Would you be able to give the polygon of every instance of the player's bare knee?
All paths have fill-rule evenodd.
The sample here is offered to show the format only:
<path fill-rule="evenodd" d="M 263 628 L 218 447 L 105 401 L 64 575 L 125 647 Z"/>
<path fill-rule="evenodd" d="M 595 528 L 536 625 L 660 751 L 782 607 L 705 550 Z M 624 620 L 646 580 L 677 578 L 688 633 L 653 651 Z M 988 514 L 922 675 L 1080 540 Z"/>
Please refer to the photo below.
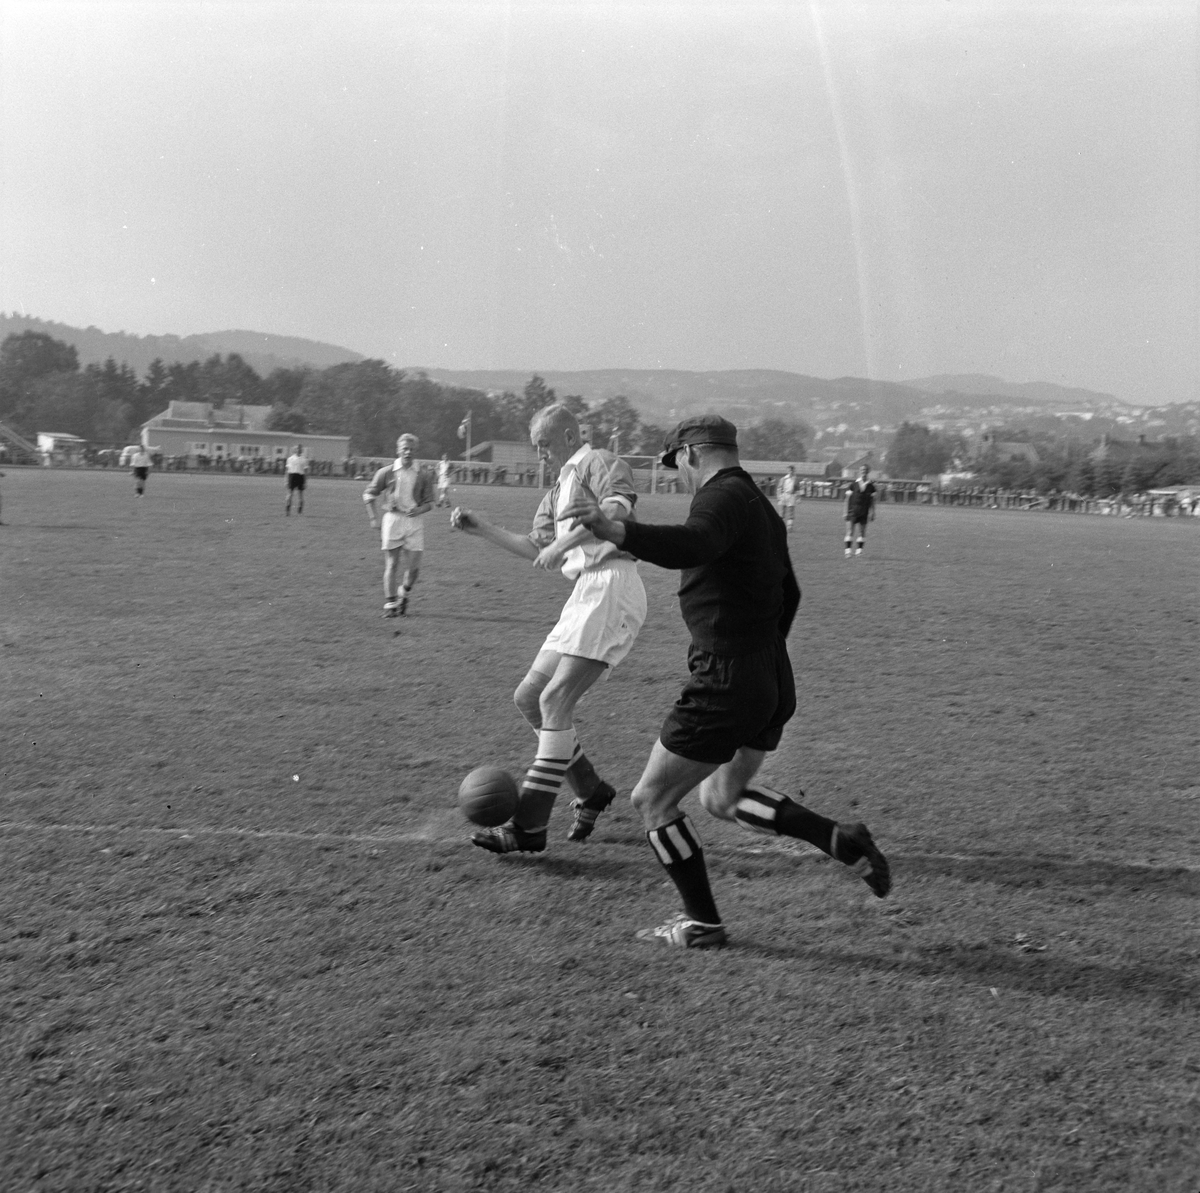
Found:
<path fill-rule="evenodd" d="M 541 727 L 540 698 L 542 685 L 531 681 L 528 675 L 518 686 L 512 695 L 514 703 L 524 719 L 533 726 Z"/>
<path fill-rule="evenodd" d="M 542 691 L 539 701 L 539 710 L 543 727 L 550 729 L 567 729 L 571 727 L 575 702 L 569 691 L 556 687 L 551 684 Z"/>

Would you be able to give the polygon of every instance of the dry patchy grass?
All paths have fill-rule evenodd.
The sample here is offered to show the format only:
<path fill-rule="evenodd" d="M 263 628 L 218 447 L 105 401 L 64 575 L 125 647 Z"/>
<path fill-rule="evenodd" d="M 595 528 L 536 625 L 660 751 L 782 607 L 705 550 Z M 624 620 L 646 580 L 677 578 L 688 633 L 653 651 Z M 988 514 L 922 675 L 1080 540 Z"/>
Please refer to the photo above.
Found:
<path fill-rule="evenodd" d="M 565 596 L 565 584 L 429 521 L 427 567 L 407 620 L 380 620 L 379 558 L 353 483 L 315 481 L 304 517 L 282 518 L 282 487 L 257 478 L 156 475 L 140 504 L 123 474 L 8 470 L 0 544 L 3 926 L 0 936 L 0 1172 L 5 1188 L 59 1190 L 860 1190 L 1196 1190 L 1198 983 L 1197 538 L 1189 523 L 884 507 L 863 560 L 842 560 L 836 508 L 804 504 L 793 547 L 805 598 L 792 642 L 802 703 L 768 776 L 834 816 L 865 818 L 893 857 L 897 890 L 882 902 L 813 851 L 747 836 L 696 815 L 734 945 L 716 955 L 652 951 L 630 935 L 675 906 L 627 805 L 617 806 L 583 848 L 557 838 L 546 856 L 496 859 L 471 848 L 452 804 L 460 774 L 485 760 L 520 769 L 533 745 L 508 698 Z M 634 655 L 582 706 L 580 733 L 602 771 L 628 792 L 682 677 L 685 642 L 669 575 L 644 566 L 652 613 Z M 521 527 L 536 495 L 483 489 L 464 496 Z M 677 518 L 682 498 L 646 500 L 647 520 Z"/>

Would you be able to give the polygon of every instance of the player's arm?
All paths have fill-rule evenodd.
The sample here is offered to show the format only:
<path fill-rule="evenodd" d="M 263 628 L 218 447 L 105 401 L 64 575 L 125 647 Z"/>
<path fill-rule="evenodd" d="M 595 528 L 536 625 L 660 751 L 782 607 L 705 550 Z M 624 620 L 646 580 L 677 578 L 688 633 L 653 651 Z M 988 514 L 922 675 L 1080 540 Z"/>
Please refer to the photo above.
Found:
<path fill-rule="evenodd" d="M 743 528 L 747 514 L 743 502 L 719 489 L 702 491 L 695 497 L 686 522 L 681 525 L 649 525 L 630 519 L 621 521 L 610 518 L 586 487 L 582 486 L 580 492 L 564 515 L 588 527 L 597 537 L 611 542 L 639 558 L 668 569 L 683 569 L 701 566 L 718 558 L 726 552 Z"/>
<path fill-rule="evenodd" d="M 580 524 L 557 537 L 542 548 L 534 562 L 535 566 L 547 570 L 557 570 L 561 568 L 568 552 L 576 546 L 594 536 L 587 526 Z M 613 521 L 625 522 L 633 517 L 633 512 L 627 501 L 619 497 L 609 497 L 600 501 L 599 506 L 602 512 Z"/>
<path fill-rule="evenodd" d="M 378 471 L 365 491 L 362 498 L 368 514 L 370 524 L 373 528 L 378 526 L 378 517 L 377 502 L 387 484 L 387 477 L 390 467 L 385 467 Z"/>
<path fill-rule="evenodd" d="M 520 535 L 492 523 L 475 511 L 456 507 L 451 514 L 451 527 L 474 537 L 480 537 L 509 552 L 531 561 L 538 557 L 539 547 L 527 536 Z"/>
<path fill-rule="evenodd" d="M 786 570 L 783 580 L 783 605 L 779 621 L 779 629 L 782 636 L 786 638 L 788 634 L 801 601 L 801 591 L 789 558 L 785 554 Z"/>

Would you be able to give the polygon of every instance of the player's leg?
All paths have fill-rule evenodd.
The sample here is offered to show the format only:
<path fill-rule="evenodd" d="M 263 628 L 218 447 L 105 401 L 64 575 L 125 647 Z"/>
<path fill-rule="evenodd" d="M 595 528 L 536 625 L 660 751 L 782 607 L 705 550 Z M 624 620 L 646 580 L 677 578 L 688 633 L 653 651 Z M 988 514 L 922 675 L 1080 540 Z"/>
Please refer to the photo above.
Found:
<path fill-rule="evenodd" d="M 853 528 L 856 536 L 856 546 L 855 555 L 861 555 L 865 544 L 866 525 L 865 521 L 855 523 Z"/>
<path fill-rule="evenodd" d="M 846 528 L 844 544 L 844 556 L 848 558 L 852 553 L 852 544 L 853 524 L 847 515 L 846 524 Z"/>
<path fill-rule="evenodd" d="M 657 859 L 678 890 L 684 910 L 656 928 L 639 930 L 638 939 L 686 947 L 713 947 L 724 943 L 726 935 L 711 889 L 700 841 L 691 822 L 679 809 L 681 800 L 719 768 L 719 763 L 693 760 L 674 753 L 658 740 L 632 795 L 633 805 L 642 819 L 648 841 Z"/>
<path fill-rule="evenodd" d="M 860 823 L 843 824 L 819 814 L 753 779 L 765 758 L 764 751 L 742 748 L 730 763 L 723 766 L 701 785 L 700 800 L 705 810 L 716 817 L 732 821 L 751 832 L 803 840 L 851 868 L 878 897 L 884 897 L 891 889 L 890 868 L 886 859 L 876 846 L 866 826 Z"/>
<path fill-rule="evenodd" d="M 601 779 L 577 740 L 571 764 L 566 772 L 566 781 L 580 802 L 594 804 L 582 816 L 589 826 L 582 836 L 569 834 L 570 839 L 583 839 L 588 835 L 598 813 L 606 808 L 615 796 L 615 790 Z M 559 652 L 543 648 L 513 694 L 514 703 L 523 717 L 536 733 L 543 728 L 541 705 L 541 695 L 554 675 L 562 656 Z M 577 809 L 576 818 L 580 819 L 581 813 Z"/>
<path fill-rule="evenodd" d="M 292 501 L 294 490 L 290 473 L 285 473 L 285 489 L 286 493 L 285 504 L 285 516 L 290 516 Z"/>
<path fill-rule="evenodd" d="M 509 824 L 474 834 L 473 843 L 492 852 L 539 851 L 544 848 L 548 823 L 563 781 L 576 756 L 578 745 L 572 718 L 575 704 L 607 668 L 603 662 L 562 654 L 538 697 L 538 746 L 535 758 L 521 782 L 517 808 Z M 527 718 L 533 713 L 529 706 L 530 690 L 544 672 L 530 671 L 537 676 L 524 692 L 518 687 L 518 699 L 524 701 Z M 546 666 L 548 652 L 542 651 L 534 665 Z"/>
<path fill-rule="evenodd" d="M 296 487 L 297 503 L 297 511 L 298 515 L 303 514 L 305 493 L 306 487 L 306 475 L 300 474 Z"/>
<path fill-rule="evenodd" d="M 400 556 L 402 547 L 384 547 L 384 563 L 383 586 L 385 598 L 384 611 L 384 617 L 394 617 L 398 615 L 399 609 L 399 598 L 397 594 Z"/>
<path fill-rule="evenodd" d="M 402 579 L 399 591 L 399 613 L 403 616 L 407 611 L 409 595 L 418 577 L 424 550 L 405 547 L 402 552 Z"/>

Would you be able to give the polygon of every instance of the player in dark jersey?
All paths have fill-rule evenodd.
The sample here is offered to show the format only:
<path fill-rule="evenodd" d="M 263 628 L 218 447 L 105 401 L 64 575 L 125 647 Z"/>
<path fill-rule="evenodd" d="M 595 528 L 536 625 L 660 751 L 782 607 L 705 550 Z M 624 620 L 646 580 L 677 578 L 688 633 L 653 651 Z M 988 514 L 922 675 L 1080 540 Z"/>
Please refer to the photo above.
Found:
<path fill-rule="evenodd" d="M 653 850 L 679 891 L 684 909 L 659 927 L 640 930 L 639 939 L 685 947 L 710 947 L 724 944 L 727 934 L 716 907 L 697 834 L 678 805 L 697 786 L 705 811 L 755 832 L 803 839 L 851 867 L 880 898 L 891 889 L 889 866 L 864 824 L 839 825 L 753 780 L 769 752 L 778 747 L 784 726 L 796 710 L 794 680 L 785 640 L 800 601 L 782 520 L 739 462 L 734 425 L 715 415 L 680 422 L 666 441 L 661 464 L 676 469 L 693 499 L 685 524 L 666 526 L 612 520 L 589 493 L 582 492 L 564 514 L 639 559 L 682 571 L 678 600 L 692 639 L 688 660 L 691 677 L 665 722 L 632 797 Z"/>
<path fill-rule="evenodd" d="M 870 468 L 865 464 L 859 468 L 858 476 L 846 492 L 845 520 L 847 524 L 844 551 L 846 558 L 852 555 L 852 543 L 857 535 L 854 555 L 861 555 L 865 544 L 866 522 L 875 518 L 874 510 L 876 487 L 869 479 Z"/>

